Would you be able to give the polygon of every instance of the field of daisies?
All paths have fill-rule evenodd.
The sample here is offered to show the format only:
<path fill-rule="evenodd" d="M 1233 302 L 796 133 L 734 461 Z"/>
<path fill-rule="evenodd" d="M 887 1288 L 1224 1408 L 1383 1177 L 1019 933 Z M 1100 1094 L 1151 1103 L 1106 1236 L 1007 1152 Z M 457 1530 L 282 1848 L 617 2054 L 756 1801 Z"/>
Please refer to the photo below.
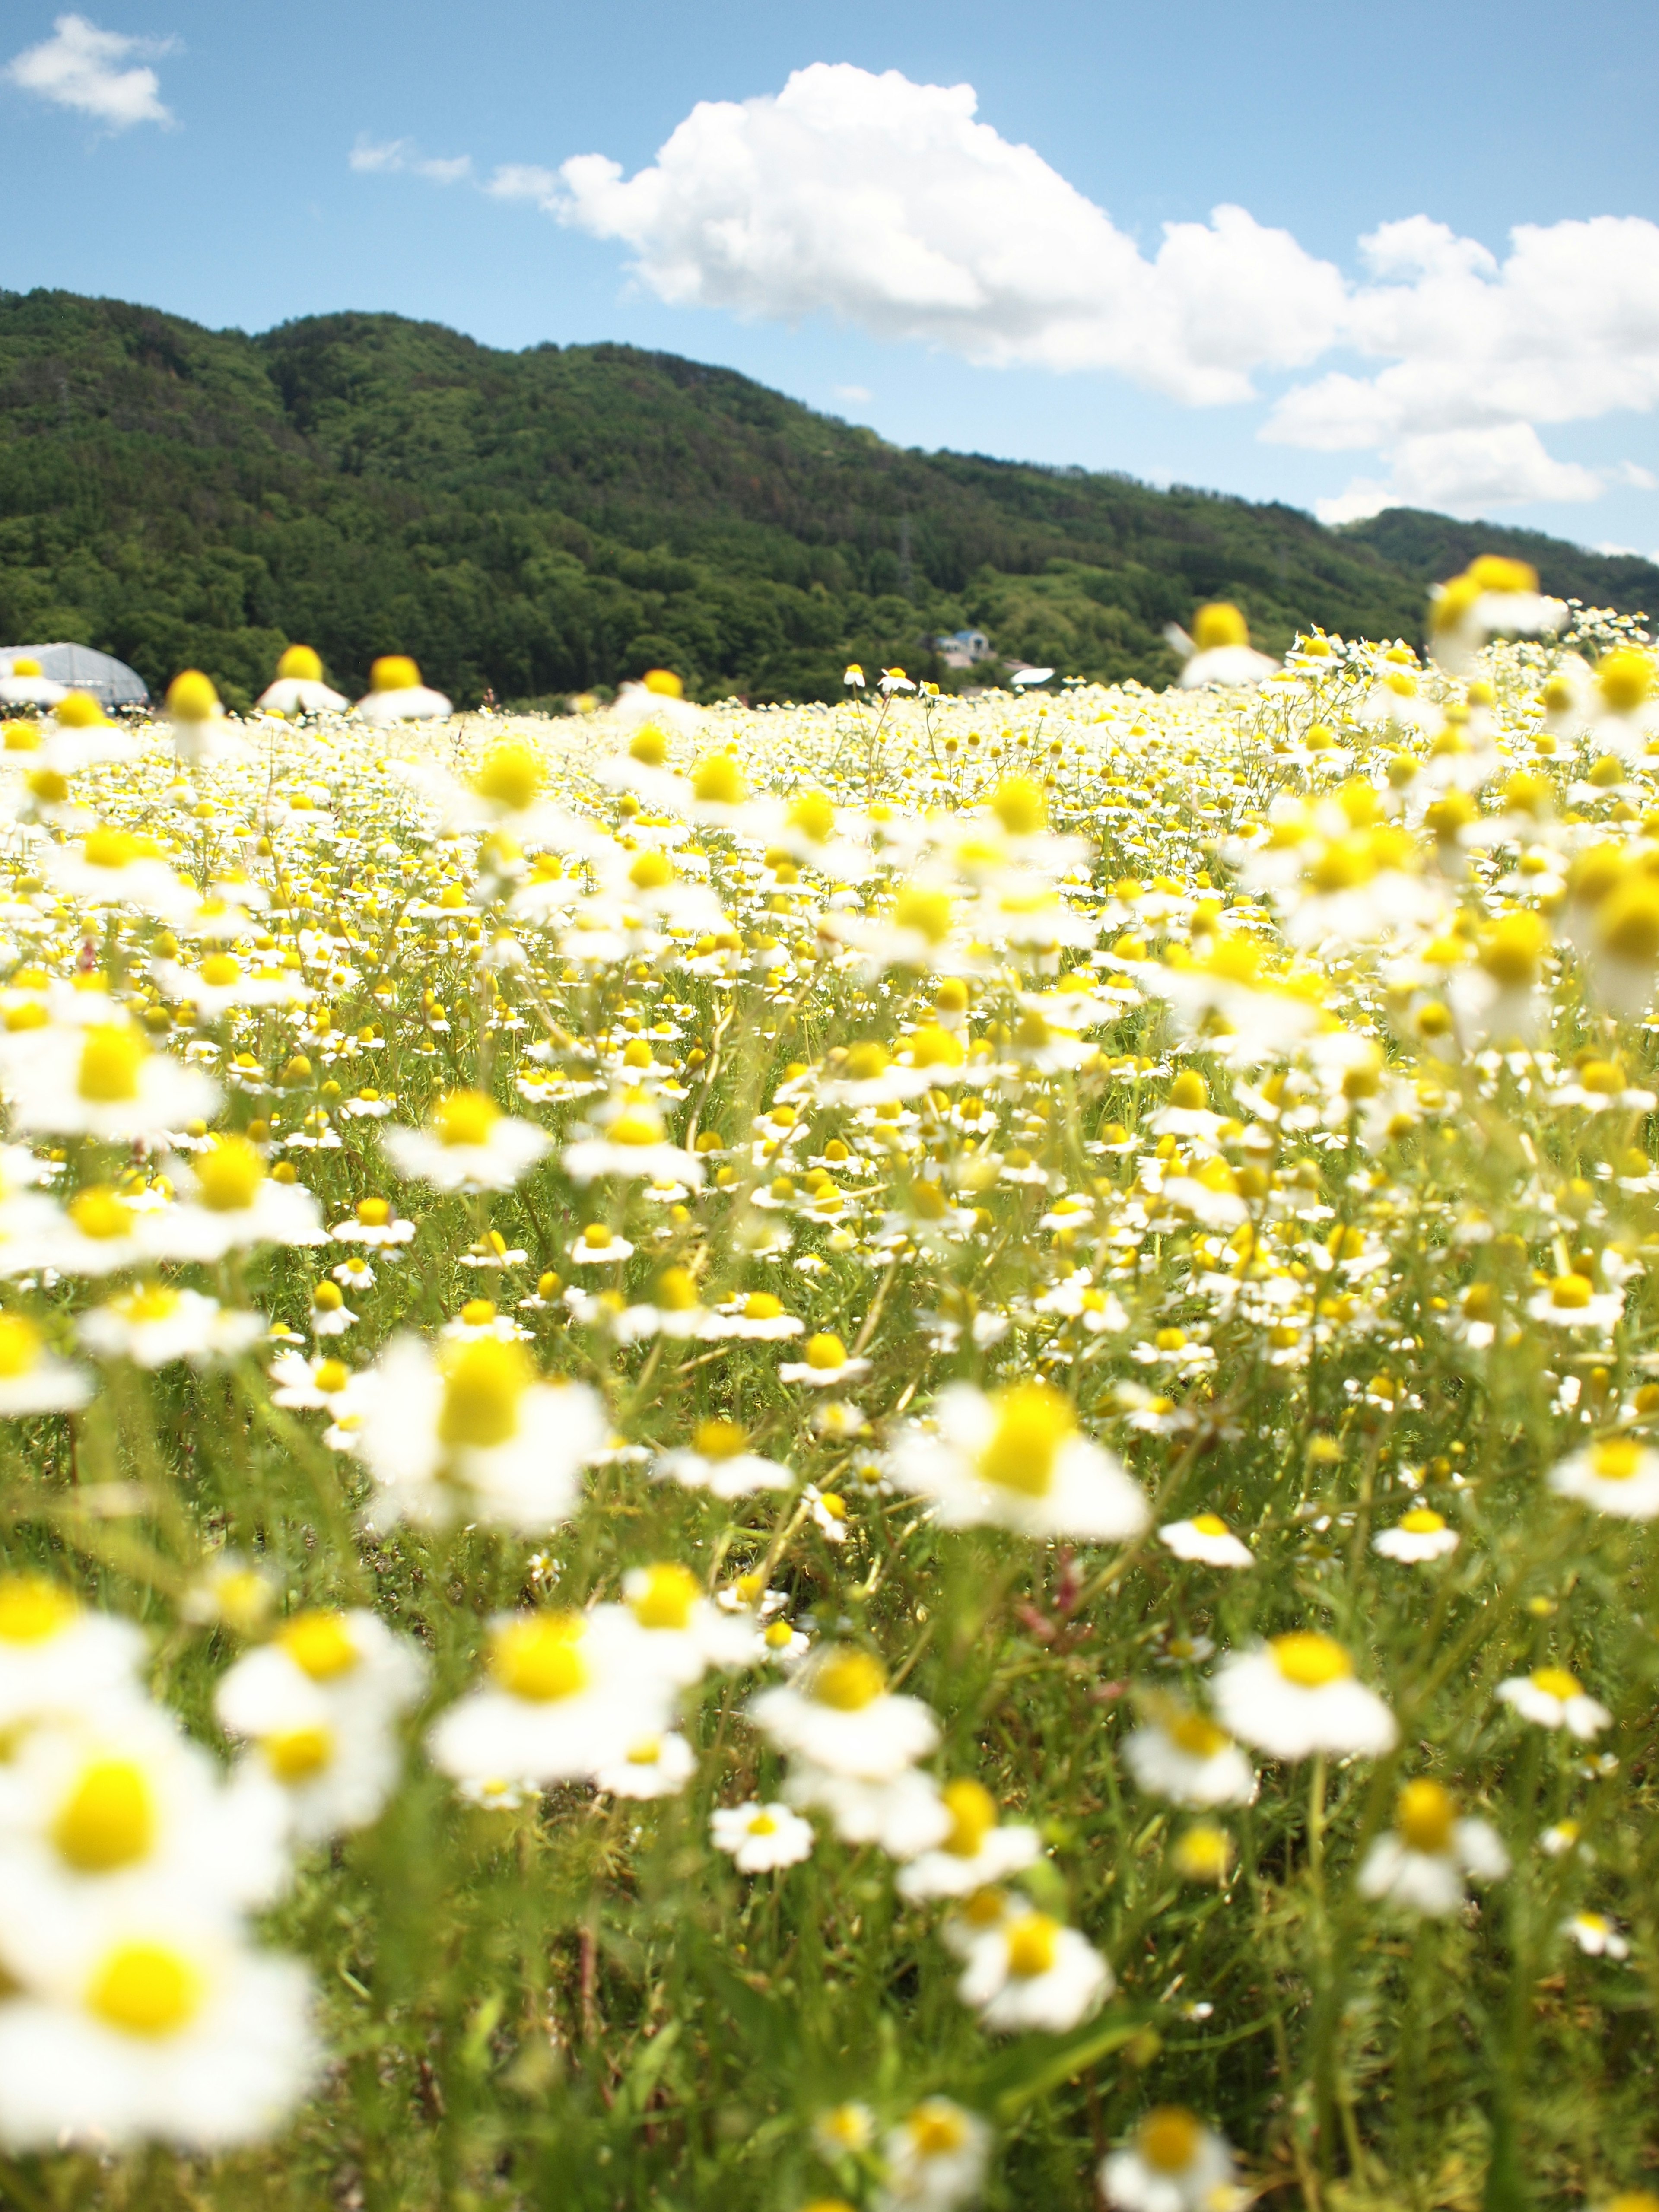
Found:
<path fill-rule="evenodd" d="M 854 671 L 836 707 L 696 708 L 667 672 L 562 719 L 457 714 L 395 658 L 352 710 L 301 647 L 246 721 L 187 671 L 152 721 L 117 724 L 22 661 L 0 673 L 0 2199 L 27 2212 L 546 2207 L 787 2212 L 1544 2207 L 1656 2212 L 1659 1839 L 1659 665 L 1636 623 L 1547 600 L 1515 563 L 1482 561 L 1435 596 L 1429 648 L 1305 635 L 1282 666 L 1254 652 L 1237 610 L 1198 611 L 1180 686 L 938 697 L 896 671 Z"/>

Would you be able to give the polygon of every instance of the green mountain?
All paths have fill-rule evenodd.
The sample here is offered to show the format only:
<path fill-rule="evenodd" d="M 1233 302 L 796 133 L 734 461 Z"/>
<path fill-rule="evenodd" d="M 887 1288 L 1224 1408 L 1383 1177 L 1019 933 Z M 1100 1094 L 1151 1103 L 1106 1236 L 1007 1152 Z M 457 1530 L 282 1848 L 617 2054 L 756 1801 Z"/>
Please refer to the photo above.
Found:
<path fill-rule="evenodd" d="M 158 686 L 185 665 L 207 669 L 234 705 L 258 692 L 286 641 L 314 644 L 342 690 L 359 690 L 377 653 L 403 650 L 457 701 L 532 702 L 669 665 L 702 697 L 738 690 L 756 701 L 838 696 L 848 658 L 950 680 L 923 641 L 969 623 L 987 629 L 999 654 L 1100 678 L 1166 681 L 1174 665 L 1160 633 L 1209 597 L 1237 599 L 1269 648 L 1312 622 L 1350 634 L 1415 635 L 1421 623 L 1421 569 L 1366 532 L 1331 532 L 1296 510 L 1180 489 L 1159 493 L 1126 477 L 896 448 L 725 370 L 614 345 L 493 351 L 441 327 L 379 314 L 311 318 L 255 337 L 208 330 L 138 306 L 43 291 L 0 295 L 0 640 L 71 638 L 116 652 Z M 1659 605 L 1659 572 L 1638 562 L 1637 600 Z M 1560 546 L 1589 575 L 1627 568 Z M 1608 577 L 1583 595 L 1629 605 Z"/>
<path fill-rule="evenodd" d="M 1452 576 L 1480 553 L 1496 553 L 1527 562 L 1537 569 L 1542 587 L 1552 594 L 1629 613 L 1659 612 L 1659 565 L 1634 554 L 1601 555 L 1540 532 L 1481 522 L 1470 524 L 1415 508 L 1391 508 L 1363 523 L 1346 526 L 1338 533 L 1350 541 L 1370 546 L 1395 566 L 1427 582 Z"/>

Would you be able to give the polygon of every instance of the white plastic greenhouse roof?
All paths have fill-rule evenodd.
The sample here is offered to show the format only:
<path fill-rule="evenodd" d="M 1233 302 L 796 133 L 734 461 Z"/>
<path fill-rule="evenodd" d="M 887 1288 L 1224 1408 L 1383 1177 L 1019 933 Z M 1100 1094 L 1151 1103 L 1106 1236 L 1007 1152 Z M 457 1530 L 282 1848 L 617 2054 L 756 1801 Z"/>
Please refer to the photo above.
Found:
<path fill-rule="evenodd" d="M 110 655 L 76 643 L 58 642 L 0 647 L 0 675 L 9 673 L 10 665 L 18 659 L 35 659 L 46 678 L 93 695 L 105 708 L 148 704 L 149 694 L 141 677 L 130 666 Z"/>

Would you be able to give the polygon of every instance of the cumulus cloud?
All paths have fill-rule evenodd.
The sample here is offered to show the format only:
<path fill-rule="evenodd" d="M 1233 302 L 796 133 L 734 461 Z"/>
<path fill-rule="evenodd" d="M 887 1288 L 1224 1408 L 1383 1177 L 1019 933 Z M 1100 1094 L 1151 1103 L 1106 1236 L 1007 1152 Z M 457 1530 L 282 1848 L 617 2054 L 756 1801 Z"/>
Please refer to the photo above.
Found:
<path fill-rule="evenodd" d="M 406 139 L 377 142 L 361 135 L 349 157 L 350 168 L 360 173 L 410 173 L 445 185 L 469 180 L 473 170 L 470 155 L 447 158 L 422 157 L 413 142 Z"/>
<path fill-rule="evenodd" d="M 1595 471 L 1551 453 L 1540 429 L 1659 406 L 1659 224 L 1611 216 L 1515 228 L 1505 258 L 1424 215 L 1388 223 L 1362 240 L 1354 277 L 1237 206 L 1217 206 L 1207 222 L 1170 222 L 1146 249 L 1043 160 L 977 118 L 975 90 L 821 63 L 794 73 L 779 94 L 696 106 L 648 164 L 630 175 L 604 154 L 497 167 L 482 188 L 496 198 L 534 204 L 565 226 L 626 247 L 637 280 L 663 301 L 789 322 L 824 312 L 883 339 L 929 343 L 981 366 L 1114 371 L 1186 405 L 1272 401 L 1263 437 L 1312 453 L 1370 456 L 1368 466 L 1320 511 L 1344 520 L 1406 502 L 1473 513 L 1506 503 L 1593 501 L 1611 483 L 1640 485 L 1647 475 L 1632 461 Z M 359 149 L 355 167 L 468 173 L 464 164 L 422 165 L 401 141 Z"/>
<path fill-rule="evenodd" d="M 825 310 L 883 338 L 928 342 L 986 366 L 1034 364 L 1060 370 L 1114 368 L 1189 404 L 1249 398 L 1254 370 L 1311 363 L 1332 341 L 1344 307 L 1340 273 L 1237 207 L 1218 208 L 1209 223 L 1170 224 L 1152 258 L 1028 146 L 1012 144 L 976 118 L 973 88 L 917 85 L 893 70 L 878 76 L 847 64 L 817 64 L 794 73 L 781 94 L 741 102 L 701 102 L 670 137 L 653 164 L 629 177 L 601 154 L 569 159 L 556 171 L 501 170 L 490 187 L 503 197 L 535 198 L 562 222 L 631 248 L 639 277 L 664 301 L 793 321 Z"/>
<path fill-rule="evenodd" d="M 88 114 L 116 131 L 146 122 L 168 126 L 175 120 L 161 99 L 157 72 L 143 64 L 145 58 L 158 58 L 173 50 L 173 41 L 145 40 L 102 30 L 81 15 L 69 13 L 56 19 L 52 36 L 15 56 L 5 67 L 4 76 L 15 86 L 52 103 Z"/>

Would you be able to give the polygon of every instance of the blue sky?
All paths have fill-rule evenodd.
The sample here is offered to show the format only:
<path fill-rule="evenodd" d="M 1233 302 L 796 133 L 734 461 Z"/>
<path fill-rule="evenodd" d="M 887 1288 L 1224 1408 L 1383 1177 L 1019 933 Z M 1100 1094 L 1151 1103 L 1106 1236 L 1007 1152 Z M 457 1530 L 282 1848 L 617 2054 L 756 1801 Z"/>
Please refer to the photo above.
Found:
<path fill-rule="evenodd" d="M 1613 3 L 1578 38 L 1540 5 L 1237 6 L 892 0 L 882 6 L 592 4 L 289 0 L 89 0 L 66 41 L 49 3 L 8 0 L 0 17 L 0 111 L 8 152 L 0 285 L 106 293 L 244 328 L 348 305 L 434 318 L 498 346 L 613 337 L 727 363 L 904 443 L 1087 464 L 1355 513 L 1392 498 L 1497 514 L 1593 543 L 1659 549 L 1659 174 L 1645 133 L 1659 90 L 1650 12 Z M 621 173 L 561 171 L 584 155 L 609 156 Z M 925 91 L 967 83 L 977 115 Z M 729 104 L 683 130 L 698 101 Z"/>

